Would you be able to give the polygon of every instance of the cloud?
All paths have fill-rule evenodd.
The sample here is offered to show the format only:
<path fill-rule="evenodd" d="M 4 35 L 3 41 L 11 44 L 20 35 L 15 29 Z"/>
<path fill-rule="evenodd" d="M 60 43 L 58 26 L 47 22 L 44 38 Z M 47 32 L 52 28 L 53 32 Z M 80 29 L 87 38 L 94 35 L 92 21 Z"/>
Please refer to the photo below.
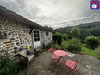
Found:
<path fill-rule="evenodd" d="M 32 5 L 33 1 L 32 0 L 28 1 L 29 0 L 0 0 L 0 5 L 1 5 L 19 14 L 29 19 L 35 19 L 37 16 L 37 14 L 39 10 L 39 8 L 37 8 L 33 3 Z"/>
<path fill-rule="evenodd" d="M 100 10 L 91 10 L 90 7 L 90 0 L 0 0 L 0 5 L 1 5 L 21 15 L 33 21 L 42 25 L 48 25 L 52 24 L 51 25 L 54 29 L 54 25 L 56 27 L 67 26 L 65 25 L 64 24 L 66 21 L 67 25 L 71 25 L 77 23 L 75 24 L 86 22 L 96 21 L 100 20 L 100 19 L 98 19 L 98 15 L 100 15 Z M 58 25 L 56 24 L 61 23 Z M 93 16 L 96 15 L 97 15 L 97 16 Z M 63 22 L 63 25 L 60 24 L 62 24 Z"/>
<path fill-rule="evenodd" d="M 91 16 L 82 18 L 74 20 L 68 21 L 59 22 L 55 23 L 52 23 L 54 29 L 62 27 L 71 26 L 73 26 L 81 24 L 93 22 L 97 22 L 100 21 L 100 15 L 93 15 Z M 47 24 L 50 26 L 51 26 L 51 24 Z M 58 27 L 57 28 L 57 26 L 58 26 Z"/>

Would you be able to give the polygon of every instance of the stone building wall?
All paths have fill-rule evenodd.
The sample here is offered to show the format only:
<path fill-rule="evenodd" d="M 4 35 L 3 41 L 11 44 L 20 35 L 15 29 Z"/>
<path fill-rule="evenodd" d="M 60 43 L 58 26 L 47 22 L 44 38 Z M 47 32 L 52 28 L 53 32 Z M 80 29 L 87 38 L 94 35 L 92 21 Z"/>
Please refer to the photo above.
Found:
<path fill-rule="evenodd" d="M 29 30 L 29 26 L 25 25 L 19 23 L 14 21 L 7 18 L 3 18 L 5 17 L 0 16 L 0 51 L 3 49 L 13 49 L 15 47 L 25 46 L 29 45 L 27 46 L 32 46 L 32 37 L 29 33 L 30 29 Z"/>
<path fill-rule="evenodd" d="M 34 33 L 32 34 L 31 35 L 29 34 L 30 30 L 28 25 L 24 25 L 20 23 L 14 21 L 4 17 L 0 16 L 0 55 L 3 51 L 4 53 L 4 50 L 14 50 L 15 47 L 20 48 L 22 46 L 26 47 L 27 46 L 33 46 L 34 48 L 33 44 L 34 46 L 33 42 L 34 38 L 33 39 L 32 41 L 32 35 L 34 36 Z M 40 31 L 40 35 L 41 49 L 44 43 L 46 45 L 52 41 L 52 32 L 47 32 L 49 33 L 47 37 L 46 32 L 47 31 L 43 31 L 39 30 Z"/>
<path fill-rule="evenodd" d="M 36 43 L 34 44 L 38 44 L 36 45 L 40 47 L 36 48 L 37 49 L 43 48 L 43 45 L 46 45 L 52 42 L 52 32 L 48 32 L 48 37 L 46 34 L 47 31 L 43 31 L 39 30 L 40 34 L 40 41 L 39 41 Z M 33 29 L 33 31 L 35 30 L 37 29 Z M 34 33 L 32 34 L 34 35 Z M 34 40 L 34 36 L 33 37 Z M 40 44 L 41 42 L 41 46 Z"/>
<path fill-rule="evenodd" d="M 44 31 L 40 31 L 41 40 L 40 38 L 42 46 L 43 46 L 44 42 Z"/>
<path fill-rule="evenodd" d="M 44 31 L 42 31 L 43 36 L 42 34 L 43 40 L 41 40 L 43 44 L 47 45 L 48 43 L 52 42 L 52 32 Z M 48 36 L 47 37 L 46 32 L 48 32 Z"/>

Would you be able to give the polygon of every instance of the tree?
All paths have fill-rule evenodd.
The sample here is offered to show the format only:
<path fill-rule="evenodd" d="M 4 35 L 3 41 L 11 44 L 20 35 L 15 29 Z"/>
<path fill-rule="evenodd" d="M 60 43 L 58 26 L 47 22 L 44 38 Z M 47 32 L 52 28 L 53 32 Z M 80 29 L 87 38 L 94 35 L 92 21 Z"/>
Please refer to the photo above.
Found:
<path fill-rule="evenodd" d="M 82 46 L 81 45 L 79 41 L 77 40 L 71 40 L 68 44 L 67 50 L 73 52 L 77 51 L 81 51 Z"/>
<path fill-rule="evenodd" d="M 55 43 L 56 42 L 60 45 L 62 42 L 62 34 L 57 32 L 53 35 L 53 39 Z"/>
<path fill-rule="evenodd" d="M 85 41 L 86 45 L 90 47 L 91 49 L 95 50 L 96 46 L 97 48 L 99 44 L 99 39 L 97 37 L 93 36 L 89 36 L 87 37 L 86 37 Z"/>
<path fill-rule="evenodd" d="M 46 25 L 44 27 L 48 29 L 53 30 L 53 29 L 50 25 L 50 27 Z"/>
<path fill-rule="evenodd" d="M 80 32 L 80 36 L 81 42 L 85 43 L 85 38 L 88 36 L 92 36 L 92 35 L 89 31 L 85 29 L 81 29 Z"/>
<path fill-rule="evenodd" d="M 71 34 L 73 38 L 79 38 L 80 34 L 80 30 L 76 27 L 72 27 L 74 28 L 71 28 Z"/>
<path fill-rule="evenodd" d="M 67 40 L 67 36 L 68 35 L 64 34 L 62 35 L 64 40 Z"/>

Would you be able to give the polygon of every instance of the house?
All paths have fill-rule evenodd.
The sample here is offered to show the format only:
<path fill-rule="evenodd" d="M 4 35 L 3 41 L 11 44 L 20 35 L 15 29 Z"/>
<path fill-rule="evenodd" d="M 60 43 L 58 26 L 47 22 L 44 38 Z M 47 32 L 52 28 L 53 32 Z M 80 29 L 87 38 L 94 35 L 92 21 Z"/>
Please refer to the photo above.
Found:
<path fill-rule="evenodd" d="M 43 27 L 42 26 L 27 19 L 22 16 L 19 15 L 14 12 L 9 10 L 2 6 L 0 6 L 0 50 L 5 49 L 3 50 L 8 49 L 12 49 L 16 47 L 20 48 L 21 46 L 25 47 L 28 46 L 32 46 L 34 48 L 39 48 L 43 47 L 44 43 L 46 45 L 52 41 L 52 31 Z"/>

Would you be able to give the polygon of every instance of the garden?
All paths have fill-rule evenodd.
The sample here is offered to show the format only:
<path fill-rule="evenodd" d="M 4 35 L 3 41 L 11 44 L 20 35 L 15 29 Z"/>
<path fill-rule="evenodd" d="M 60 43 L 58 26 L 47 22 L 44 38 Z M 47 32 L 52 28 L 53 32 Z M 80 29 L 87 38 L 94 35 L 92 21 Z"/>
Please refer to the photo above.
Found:
<path fill-rule="evenodd" d="M 53 38 L 54 42 L 53 43 L 53 47 L 57 49 L 62 49 L 66 50 L 70 52 L 76 53 L 85 54 L 93 56 L 97 58 L 100 58 L 100 53 L 99 49 L 100 45 L 100 41 L 98 37 L 92 36 L 88 36 L 83 40 L 81 37 L 82 33 L 81 35 L 79 28 L 75 27 L 73 27 L 72 29 L 71 27 L 70 34 L 71 35 L 62 34 L 58 32 L 55 32 L 55 34 L 53 34 Z"/>
<path fill-rule="evenodd" d="M 78 58 L 80 54 L 84 56 L 82 60 L 81 65 L 84 63 L 86 64 L 84 65 L 85 67 L 88 61 L 87 62 L 83 62 L 85 61 L 87 57 L 89 57 L 90 59 L 87 59 L 87 60 L 95 60 L 97 57 L 96 62 L 98 60 L 99 62 L 100 57 L 100 53 L 99 49 L 100 45 L 100 41 L 98 37 L 94 36 L 88 36 L 83 40 L 80 38 L 81 34 L 79 28 L 75 27 L 73 27 L 72 29 L 71 27 L 70 35 L 66 34 L 63 34 L 59 32 L 55 32 L 53 35 L 53 42 L 52 42 L 45 46 L 46 45 L 43 45 L 43 49 L 42 49 L 38 51 L 35 48 L 34 51 L 34 57 L 35 55 L 34 62 L 29 66 L 31 67 L 25 67 L 26 64 L 23 64 L 23 61 L 19 62 L 13 61 L 11 60 L 9 55 L 6 51 L 4 55 L 5 56 L 0 57 L 1 61 L 0 59 L 0 75 L 50 75 L 50 74 L 54 75 L 58 75 L 58 73 L 59 73 L 59 75 L 63 74 L 62 73 L 62 72 L 58 72 L 58 71 L 58 69 L 55 69 L 51 67 L 52 68 L 48 68 L 50 67 L 48 63 L 50 62 L 49 58 L 48 57 L 47 51 L 49 48 L 53 48 L 57 50 L 65 50 L 66 52 L 70 52 L 67 54 L 71 54 L 70 53 L 77 55 L 73 57 Z M 91 56 L 96 57 L 94 58 L 92 59 L 91 58 Z M 78 67 L 79 69 L 83 67 Z M 74 58 L 68 57 L 72 59 Z M 91 64 L 94 65 L 94 63 Z M 88 56 L 86 55 L 90 55 Z M 84 75 L 84 71 L 83 74 Z M 92 70 L 91 71 L 92 73 Z"/>

